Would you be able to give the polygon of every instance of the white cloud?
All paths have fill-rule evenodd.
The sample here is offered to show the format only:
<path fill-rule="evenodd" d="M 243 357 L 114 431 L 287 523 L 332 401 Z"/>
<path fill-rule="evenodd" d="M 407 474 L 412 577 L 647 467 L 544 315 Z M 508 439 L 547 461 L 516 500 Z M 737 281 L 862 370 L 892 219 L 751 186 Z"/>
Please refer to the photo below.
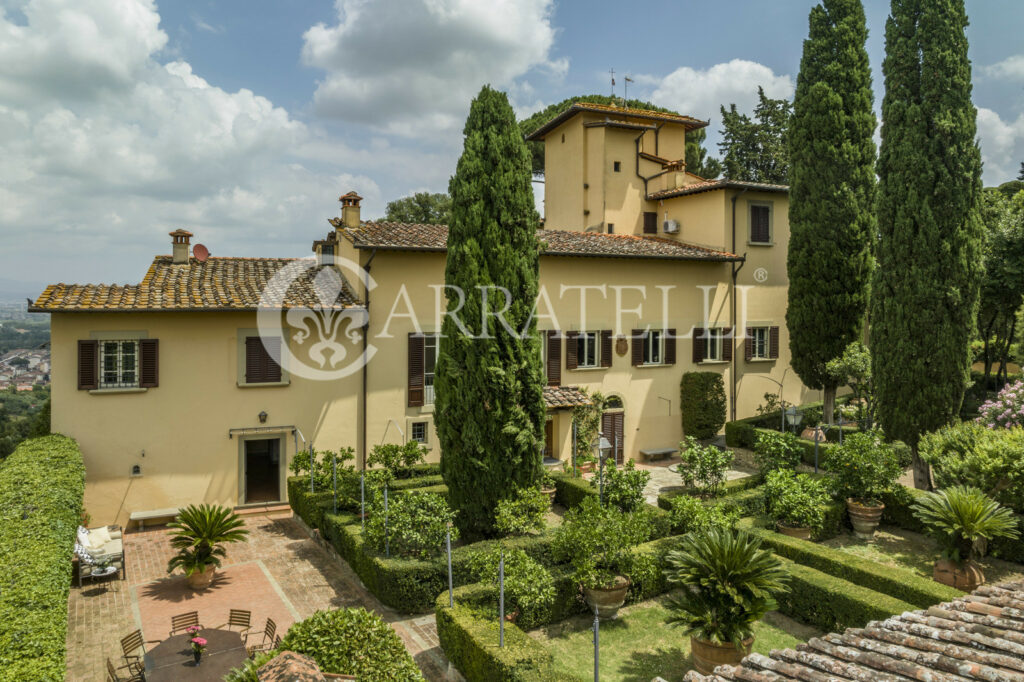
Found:
<path fill-rule="evenodd" d="M 984 76 L 996 78 L 1018 79 L 1024 79 L 1024 55 L 1014 55 L 998 63 L 980 68 Z"/>
<path fill-rule="evenodd" d="M 553 0 L 491 0 L 485 3 L 474 0 L 337 0 L 338 24 L 333 26 L 318 24 L 304 34 L 303 61 L 325 71 L 325 77 L 319 82 L 314 99 L 315 109 L 321 115 L 378 127 L 390 132 L 407 135 L 459 129 L 471 99 L 485 83 L 504 89 L 535 68 L 554 78 L 565 75 L 569 61 L 549 58 L 556 31 L 550 22 Z"/>
<path fill-rule="evenodd" d="M 728 62 L 717 64 L 705 70 L 681 67 L 658 81 L 652 98 L 655 103 L 704 120 L 717 120 L 721 106 L 735 103 L 740 111 L 750 112 L 757 103 L 757 87 L 763 87 L 767 96 L 774 98 L 791 98 L 794 91 L 794 80 L 788 75 L 776 75 L 768 66 L 745 60 L 735 59 Z M 644 77 L 643 82 L 651 83 L 650 77 Z"/>
<path fill-rule="evenodd" d="M 984 163 L 983 178 L 986 186 L 997 185 L 1015 178 L 1019 171 L 1019 165 L 1024 158 L 1024 114 L 1019 114 L 1016 120 L 1005 121 L 993 110 L 978 106 L 977 115 L 978 134 Z"/>

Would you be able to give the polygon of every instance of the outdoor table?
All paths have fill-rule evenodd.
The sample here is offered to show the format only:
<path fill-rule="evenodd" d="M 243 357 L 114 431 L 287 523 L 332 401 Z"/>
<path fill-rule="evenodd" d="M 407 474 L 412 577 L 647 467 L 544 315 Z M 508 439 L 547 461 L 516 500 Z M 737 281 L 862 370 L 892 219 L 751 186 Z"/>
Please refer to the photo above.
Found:
<path fill-rule="evenodd" d="M 192 635 L 182 634 L 172 636 L 145 653 L 145 677 L 148 682 L 171 682 L 177 680 L 200 681 L 220 681 L 230 670 L 241 666 L 248 656 L 240 633 L 228 630 L 204 629 L 197 636 L 205 638 L 208 643 L 199 666 L 195 664 L 190 642 Z"/>

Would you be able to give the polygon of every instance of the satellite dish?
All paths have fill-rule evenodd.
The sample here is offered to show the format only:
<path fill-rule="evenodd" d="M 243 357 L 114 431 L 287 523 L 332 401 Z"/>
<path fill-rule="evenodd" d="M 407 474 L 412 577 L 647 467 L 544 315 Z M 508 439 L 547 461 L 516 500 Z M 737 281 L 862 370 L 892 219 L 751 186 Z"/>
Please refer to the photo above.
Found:
<path fill-rule="evenodd" d="M 193 248 L 193 255 L 200 264 L 206 262 L 210 255 L 208 249 L 202 244 L 196 244 Z"/>

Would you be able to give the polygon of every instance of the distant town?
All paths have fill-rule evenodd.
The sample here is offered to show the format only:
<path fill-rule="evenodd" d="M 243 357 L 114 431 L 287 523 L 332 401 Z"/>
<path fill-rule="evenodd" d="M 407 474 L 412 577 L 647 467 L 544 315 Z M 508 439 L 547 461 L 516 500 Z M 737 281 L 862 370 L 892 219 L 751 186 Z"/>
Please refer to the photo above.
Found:
<path fill-rule="evenodd" d="M 50 386 L 49 315 L 28 314 L 25 303 L 0 302 L 0 390 L 31 391 L 38 387 Z"/>

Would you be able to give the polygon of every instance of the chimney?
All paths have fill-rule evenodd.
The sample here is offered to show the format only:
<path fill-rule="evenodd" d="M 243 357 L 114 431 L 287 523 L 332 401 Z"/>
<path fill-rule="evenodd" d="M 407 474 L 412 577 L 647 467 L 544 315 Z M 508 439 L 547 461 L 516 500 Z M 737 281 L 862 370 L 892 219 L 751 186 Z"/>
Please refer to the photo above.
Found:
<path fill-rule="evenodd" d="M 172 264 L 189 264 L 189 251 L 190 239 L 194 234 L 180 228 L 168 234 L 172 237 Z"/>
<path fill-rule="evenodd" d="M 360 224 L 360 203 L 362 199 L 356 192 L 351 191 L 338 198 L 342 205 L 342 225 L 346 228 L 357 228 Z"/>

